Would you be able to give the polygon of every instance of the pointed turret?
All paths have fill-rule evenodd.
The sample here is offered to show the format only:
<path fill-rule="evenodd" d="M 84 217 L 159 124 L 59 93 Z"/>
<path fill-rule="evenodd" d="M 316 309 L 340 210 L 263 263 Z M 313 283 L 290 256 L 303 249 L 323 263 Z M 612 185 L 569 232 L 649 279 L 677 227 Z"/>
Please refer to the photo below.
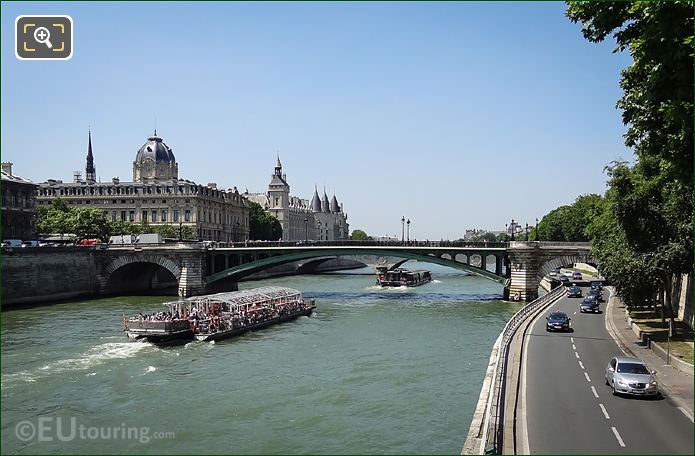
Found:
<path fill-rule="evenodd" d="M 340 212 L 340 207 L 338 203 L 337 199 L 334 192 L 334 194 L 330 203 L 330 210 L 332 213 L 336 213 Z"/>
<path fill-rule="evenodd" d="M 315 192 L 312 199 L 311 204 L 311 208 L 312 212 L 322 212 L 322 208 L 321 201 L 318 194 L 317 187 L 316 185 L 315 187 Z"/>
<path fill-rule="evenodd" d="M 330 205 L 324 186 L 324 194 L 321 201 L 321 205 L 322 211 L 326 213 L 330 213 Z"/>
<path fill-rule="evenodd" d="M 92 183 L 96 182 L 96 170 L 94 165 L 94 161 L 92 148 L 91 133 L 91 126 L 88 131 L 88 152 L 86 160 L 85 178 L 87 183 Z"/>
<path fill-rule="evenodd" d="M 279 177 L 283 176 L 282 175 L 282 166 L 279 158 L 279 154 L 278 152 L 275 168 L 275 172 L 274 174 Z"/>

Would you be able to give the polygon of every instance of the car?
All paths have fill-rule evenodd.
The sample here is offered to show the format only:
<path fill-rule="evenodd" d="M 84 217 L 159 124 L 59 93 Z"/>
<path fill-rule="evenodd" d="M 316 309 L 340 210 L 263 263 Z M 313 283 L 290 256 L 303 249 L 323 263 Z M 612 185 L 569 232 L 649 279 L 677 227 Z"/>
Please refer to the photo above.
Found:
<path fill-rule="evenodd" d="M 547 320 L 546 327 L 546 331 L 570 331 L 570 319 L 565 312 L 555 311 L 550 314 L 546 319 Z"/>
<path fill-rule="evenodd" d="M 600 281 L 591 281 L 590 284 L 592 289 L 595 289 L 602 290 L 602 282 Z"/>
<path fill-rule="evenodd" d="M 583 278 L 581 272 L 573 272 L 572 274 L 572 278 L 575 280 L 582 280 Z"/>
<path fill-rule="evenodd" d="M 569 278 L 572 278 L 573 276 L 573 272 L 571 271 L 564 271 L 562 274 L 562 276 Z"/>
<path fill-rule="evenodd" d="M 612 358 L 609 362 L 605 370 L 606 384 L 612 387 L 614 395 L 624 394 L 640 396 L 657 396 L 659 392 L 655 371 L 649 369 L 643 361 L 637 358 L 617 356 Z"/>
<path fill-rule="evenodd" d="M 569 278 L 564 276 L 559 279 L 561 283 L 565 286 L 569 286 L 570 284 Z"/>
<path fill-rule="evenodd" d="M 590 312 L 595 313 L 600 313 L 600 307 L 598 301 L 594 299 L 591 299 L 587 297 L 580 303 L 580 313 Z"/>
<path fill-rule="evenodd" d="M 572 286 L 567 289 L 567 296 L 570 297 L 582 297 L 582 289 L 576 286 Z"/>
<path fill-rule="evenodd" d="M 604 301 L 601 291 L 594 289 L 593 289 L 588 292 L 588 296 L 594 296 L 597 301 L 602 302 Z"/>
<path fill-rule="evenodd" d="M 557 276 L 557 272 L 553 270 L 553 271 L 550 272 L 549 275 L 550 276 L 552 277 Z"/>

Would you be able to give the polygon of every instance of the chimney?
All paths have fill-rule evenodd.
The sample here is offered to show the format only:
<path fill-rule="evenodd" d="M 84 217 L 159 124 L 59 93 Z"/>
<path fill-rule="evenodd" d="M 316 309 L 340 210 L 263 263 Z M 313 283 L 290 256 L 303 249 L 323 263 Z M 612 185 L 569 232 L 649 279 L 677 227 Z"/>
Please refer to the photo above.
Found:
<path fill-rule="evenodd" d="M 12 169 L 13 163 L 9 162 L 2 162 L 1 165 L 2 167 L 2 171 L 10 175 L 11 177 L 12 173 Z"/>

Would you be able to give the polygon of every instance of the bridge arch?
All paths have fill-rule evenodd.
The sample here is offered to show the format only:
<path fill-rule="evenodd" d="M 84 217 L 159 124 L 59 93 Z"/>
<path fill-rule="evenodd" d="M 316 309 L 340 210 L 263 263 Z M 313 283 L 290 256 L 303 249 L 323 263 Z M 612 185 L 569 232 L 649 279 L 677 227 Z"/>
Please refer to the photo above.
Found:
<path fill-rule="evenodd" d="M 595 260 L 589 255 L 561 255 L 546 260 L 539 268 L 539 281 L 555 269 L 581 262 L 596 266 Z"/>
<path fill-rule="evenodd" d="M 116 258 L 104 268 L 103 293 L 146 292 L 170 288 L 175 289 L 181 277 L 181 268 L 176 261 L 161 255 L 121 256 Z"/>
<path fill-rule="evenodd" d="M 352 248 L 348 251 L 337 249 L 323 249 L 318 251 L 306 250 L 292 251 L 291 253 L 285 252 L 239 265 L 207 276 L 204 281 L 209 285 L 223 279 L 232 279 L 237 281 L 245 277 L 267 268 L 279 265 L 318 257 L 333 256 L 373 255 L 382 256 L 386 255 L 411 260 L 416 260 L 451 267 L 457 269 L 504 284 L 506 279 L 492 272 L 478 268 L 450 259 L 441 258 L 437 253 L 405 251 L 396 249 L 387 251 L 380 249 L 371 249 L 367 247 L 362 248 Z"/>

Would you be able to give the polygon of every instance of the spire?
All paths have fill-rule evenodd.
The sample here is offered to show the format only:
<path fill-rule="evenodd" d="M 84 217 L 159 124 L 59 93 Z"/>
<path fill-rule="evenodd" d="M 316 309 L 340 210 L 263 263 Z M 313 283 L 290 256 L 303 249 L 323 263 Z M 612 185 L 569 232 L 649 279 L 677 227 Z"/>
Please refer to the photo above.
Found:
<path fill-rule="evenodd" d="M 91 182 L 96 182 L 96 170 L 94 164 L 92 145 L 91 136 L 91 125 L 88 128 L 88 151 L 86 161 L 85 175 L 85 179 L 88 183 Z"/>
<path fill-rule="evenodd" d="M 329 213 L 330 211 L 330 205 L 327 194 L 326 193 L 325 184 L 324 186 L 324 193 L 321 202 L 321 207 L 323 212 L 325 213 Z"/>
<path fill-rule="evenodd" d="M 312 212 L 322 212 L 322 207 L 321 201 L 318 194 L 317 186 L 315 184 L 315 192 L 312 199 L 311 204 L 311 208 Z"/>
<path fill-rule="evenodd" d="M 282 167 L 279 156 L 279 150 L 278 150 L 276 163 L 275 168 L 275 175 L 281 177 L 282 175 Z"/>

